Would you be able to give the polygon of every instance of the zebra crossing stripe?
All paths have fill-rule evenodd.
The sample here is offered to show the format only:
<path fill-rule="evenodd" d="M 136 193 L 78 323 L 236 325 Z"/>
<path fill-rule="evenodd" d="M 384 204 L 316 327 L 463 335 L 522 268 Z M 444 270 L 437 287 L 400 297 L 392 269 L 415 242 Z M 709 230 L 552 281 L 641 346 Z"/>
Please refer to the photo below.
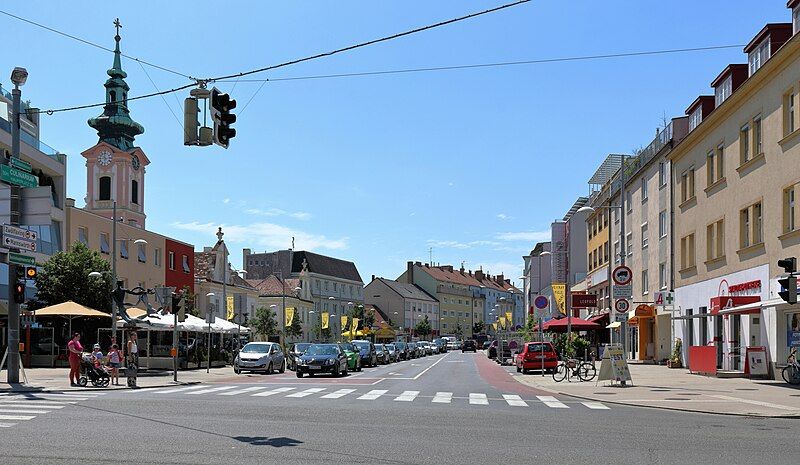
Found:
<path fill-rule="evenodd" d="M 166 394 L 180 392 L 185 392 L 208 387 L 204 385 L 195 385 L 193 386 L 183 387 L 164 390 L 158 390 L 151 393 L 156 394 Z M 127 391 L 130 392 L 142 392 L 142 390 Z"/>
<path fill-rule="evenodd" d="M 509 406 L 522 407 L 526 407 L 529 405 L 524 401 L 523 401 L 519 395 L 512 395 L 504 394 L 503 397 Z"/>
<path fill-rule="evenodd" d="M 419 395 L 420 391 L 404 391 L 401 395 L 395 398 L 394 401 L 410 402 L 414 401 L 417 396 Z"/>
<path fill-rule="evenodd" d="M 8 409 L 0 408 L 0 413 L 5 413 L 28 414 L 45 414 L 50 412 L 47 410 L 29 410 L 25 409 L 21 410 L 13 409 Z"/>
<path fill-rule="evenodd" d="M 29 420 L 35 418 L 35 415 L 0 415 L 0 420 L 13 420 L 22 421 Z"/>
<path fill-rule="evenodd" d="M 303 391 L 302 391 L 287 395 L 286 397 L 293 398 L 300 398 L 308 396 L 312 394 L 320 392 L 325 390 L 325 388 L 311 388 Z"/>
<path fill-rule="evenodd" d="M 541 401 L 547 406 L 551 408 L 570 408 L 561 402 L 553 396 L 536 396 Z"/>
<path fill-rule="evenodd" d="M 258 397 L 265 397 L 281 393 L 290 391 L 296 389 L 292 387 L 281 387 L 283 388 L 278 388 L 268 391 L 261 392 L 253 394 L 251 394 L 251 396 Z"/>
<path fill-rule="evenodd" d="M 359 400 L 376 400 L 387 392 L 389 392 L 386 390 L 372 390 L 367 393 L 357 398 Z"/>
<path fill-rule="evenodd" d="M 331 393 L 321 396 L 321 398 L 326 399 L 335 399 L 340 398 L 346 395 L 356 391 L 356 389 L 341 389 Z"/>
<path fill-rule="evenodd" d="M 587 402 L 582 402 L 583 405 L 591 409 L 610 409 L 607 406 L 600 402 L 594 402 L 591 401 Z"/>
<path fill-rule="evenodd" d="M 452 392 L 437 392 L 433 399 L 432 400 L 433 403 L 451 403 L 453 394 Z"/>
<path fill-rule="evenodd" d="M 470 393 L 469 396 L 469 402 L 470 404 L 479 405 L 488 405 L 489 403 L 486 394 L 482 393 Z"/>
<path fill-rule="evenodd" d="M 21 401 L 0 401 L 0 407 L 4 407 L 4 408 L 20 406 L 29 407 L 38 407 L 52 409 L 60 409 L 66 407 L 63 404 L 45 403 L 33 401 L 29 402 Z"/>
<path fill-rule="evenodd" d="M 240 386 L 223 386 L 219 387 L 213 388 L 197 391 L 190 392 L 187 394 L 192 395 L 197 395 L 211 393 L 238 388 Z"/>
<path fill-rule="evenodd" d="M 218 393 L 218 395 L 225 396 L 231 396 L 241 394 L 258 390 L 268 389 L 268 386 L 256 386 L 254 387 L 250 387 L 238 390 Z"/>
<path fill-rule="evenodd" d="M 16 423 L 0 423 L 0 428 L 7 428 L 12 427 L 16 425 Z"/>

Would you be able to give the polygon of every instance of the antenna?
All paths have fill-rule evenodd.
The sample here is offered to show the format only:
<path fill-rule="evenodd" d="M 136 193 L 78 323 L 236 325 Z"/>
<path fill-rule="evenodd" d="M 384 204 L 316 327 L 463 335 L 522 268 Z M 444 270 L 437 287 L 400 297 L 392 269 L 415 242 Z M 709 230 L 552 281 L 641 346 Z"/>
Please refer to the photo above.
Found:
<path fill-rule="evenodd" d="M 292 236 L 292 245 L 291 250 L 294 250 L 295 246 L 295 238 L 296 237 Z"/>
<path fill-rule="evenodd" d="M 429 247 L 429 263 L 432 267 L 433 266 L 432 257 L 432 252 L 433 248 L 431 247 Z"/>

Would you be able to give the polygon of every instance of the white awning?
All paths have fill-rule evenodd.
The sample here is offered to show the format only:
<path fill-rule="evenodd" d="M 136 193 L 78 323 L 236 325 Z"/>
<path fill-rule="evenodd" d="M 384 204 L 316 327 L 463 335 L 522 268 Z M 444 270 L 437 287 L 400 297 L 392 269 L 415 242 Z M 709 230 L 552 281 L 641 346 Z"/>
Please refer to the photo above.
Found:
<path fill-rule="evenodd" d="M 606 326 L 607 329 L 613 329 L 618 328 L 621 326 L 621 322 L 613 322 Z"/>
<path fill-rule="evenodd" d="M 735 307 L 721 310 L 717 313 L 722 315 L 731 314 L 737 314 L 758 313 L 754 311 L 761 308 L 770 307 L 787 303 L 780 298 L 756 302 Z"/>

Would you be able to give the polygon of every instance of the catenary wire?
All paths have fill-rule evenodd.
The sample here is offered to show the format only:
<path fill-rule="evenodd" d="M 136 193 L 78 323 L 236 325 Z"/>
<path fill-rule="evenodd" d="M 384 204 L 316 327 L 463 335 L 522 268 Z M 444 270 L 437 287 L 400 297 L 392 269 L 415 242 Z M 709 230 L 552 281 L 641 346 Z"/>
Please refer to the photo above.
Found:
<path fill-rule="evenodd" d="M 171 106 L 167 101 L 163 94 L 160 97 L 180 127 L 183 129 L 183 125 L 182 123 L 173 110 Z M 159 88 L 141 63 L 139 63 L 140 66 L 155 90 L 159 92 Z"/>
<path fill-rule="evenodd" d="M 3 10 L 0 10 L 0 14 L 4 15 L 49 31 L 55 33 L 82 43 L 114 54 L 114 50 L 76 36 L 67 33 L 47 26 L 29 19 L 25 18 L 19 16 Z M 169 68 L 152 63 L 123 53 L 120 53 L 123 57 L 145 64 L 154 68 L 190 79 L 196 79 L 191 76 Z"/>

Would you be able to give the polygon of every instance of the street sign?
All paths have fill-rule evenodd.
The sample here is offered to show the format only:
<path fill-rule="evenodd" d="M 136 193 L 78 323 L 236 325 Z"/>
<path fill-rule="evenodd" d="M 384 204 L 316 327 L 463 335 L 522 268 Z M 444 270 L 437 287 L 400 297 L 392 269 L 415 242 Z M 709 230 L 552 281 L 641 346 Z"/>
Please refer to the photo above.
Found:
<path fill-rule="evenodd" d="M 15 237 L 4 236 L 2 240 L 3 246 L 7 248 L 17 248 L 25 251 L 36 252 L 36 242 L 27 240 L 14 238 Z"/>
<path fill-rule="evenodd" d="M 13 167 L 26 172 L 31 173 L 32 171 L 32 165 L 24 161 L 19 158 L 11 157 L 13 158 L 9 158 L 9 164 Z"/>
<path fill-rule="evenodd" d="M 547 297 L 545 296 L 540 295 L 536 297 L 534 301 L 534 305 L 537 309 L 542 310 L 548 307 L 549 307 L 549 301 Z"/>
<path fill-rule="evenodd" d="M 654 305 L 661 307 L 672 306 L 674 302 L 674 292 L 656 292 L 654 295 Z"/>
<path fill-rule="evenodd" d="M 632 270 L 628 266 L 624 265 L 620 265 L 615 267 L 612 273 L 612 278 L 615 284 L 620 285 L 625 285 L 630 283 L 632 278 Z"/>
<path fill-rule="evenodd" d="M 615 299 L 628 299 L 632 297 L 632 287 L 631 283 L 626 285 L 613 285 L 612 297 Z"/>
<path fill-rule="evenodd" d="M 9 262 L 21 265 L 36 266 L 35 258 L 31 256 L 24 255 L 19 253 L 9 252 L 8 255 Z"/>
<path fill-rule="evenodd" d="M 38 178 L 30 173 L 21 170 L 7 165 L 0 165 L 0 180 L 11 184 L 29 188 L 38 186 Z"/>
<path fill-rule="evenodd" d="M 597 307 L 597 294 L 578 294 L 572 293 L 571 298 L 572 302 L 571 303 L 573 308 L 578 308 Z"/>
<path fill-rule="evenodd" d="M 625 313 L 629 311 L 630 307 L 630 302 L 626 299 L 619 299 L 615 301 L 615 310 L 619 313 Z"/>
<path fill-rule="evenodd" d="M 4 224 L 2 228 L 2 233 L 3 237 L 9 237 L 9 236 L 20 239 L 31 241 L 35 241 L 37 238 L 37 232 L 24 229 L 10 225 Z"/>

